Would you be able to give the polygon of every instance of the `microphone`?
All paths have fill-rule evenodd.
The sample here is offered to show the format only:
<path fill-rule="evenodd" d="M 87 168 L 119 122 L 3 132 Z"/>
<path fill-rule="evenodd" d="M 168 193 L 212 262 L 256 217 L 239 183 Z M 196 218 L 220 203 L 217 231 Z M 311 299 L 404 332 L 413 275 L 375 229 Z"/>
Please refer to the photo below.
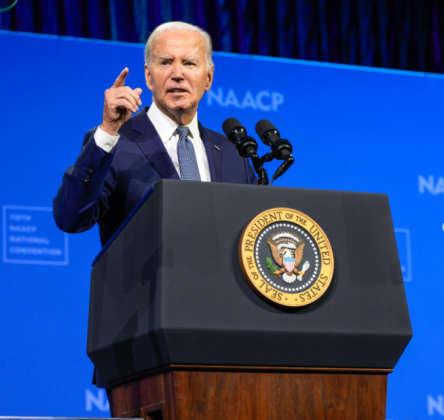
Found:
<path fill-rule="evenodd" d="M 257 123 L 255 128 L 258 135 L 265 145 L 271 146 L 271 151 L 274 158 L 280 160 L 284 160 L 286 156 L 291 155 L 292 151 L 292 147 L 289 141 L 284 139 L 280 139 L 280 134 L 276 127 L 269 121 L 264 118 Z"/>
<path fill-rule="evenodd" d="M 270 121 L 263 119 L 257 123 L 255 128 L 257 133 L 263 142 L 265 144 L 271 147 L 271 153 L 274 158 L 280 160 L 285 160 L 276 171 L 269 185 L 276 179 L 286 172 L 286 171 L 294 162 L 294 158 L 292 155 L 292 147 L 289 141 L 281 138 L 278 130 Z"/>
<path fill-rule="evenodd" d="M 268 185 L 268 175 L 266 170 L 262 167 L 262 163 L 257 154 L 258 144 L 252 137 L 248 136 L 245 128 L 236 118 L 228 118 L 223 122 L 222 128 L 230 142 L 234 143 L 239 154 L 241 156 L 245 158 L 250 158 L 252 164 L 258 176 L 258 185 Z"/>
<path fill-rule="evenodd" d="M 245 128 L 237 119 L 233 118 L 228 118 L 223 122 L 222 128 L 225 134 L 230 141 L 236 145 L 236 148 L 240 156 L 246 158 L 250 157 L 251 158 L 255 156 L 258 148 L 257 142 L 251 137 L 247 135 L 247 132 Z"/>

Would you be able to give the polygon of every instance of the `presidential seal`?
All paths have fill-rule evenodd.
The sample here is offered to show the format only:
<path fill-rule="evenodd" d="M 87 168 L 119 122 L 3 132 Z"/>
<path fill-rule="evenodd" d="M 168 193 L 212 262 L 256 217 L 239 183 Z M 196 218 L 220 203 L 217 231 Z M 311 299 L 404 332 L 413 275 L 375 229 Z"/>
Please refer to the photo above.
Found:
<path fill-rule="evenodd" d="M 287 208 L 275 208 L 263 212 L 250 221 L 242 233 L 239 245 L 239 255 L 241 268 L 245 277 L 255 292 L 276 304 L 291 307 L 304 306 L 312 303 L 321 297 L 329 287 L 333 276 L 334 266 L 333 252 L 329 240 L 321 228 L 313 219 L 298 211 Z"/>

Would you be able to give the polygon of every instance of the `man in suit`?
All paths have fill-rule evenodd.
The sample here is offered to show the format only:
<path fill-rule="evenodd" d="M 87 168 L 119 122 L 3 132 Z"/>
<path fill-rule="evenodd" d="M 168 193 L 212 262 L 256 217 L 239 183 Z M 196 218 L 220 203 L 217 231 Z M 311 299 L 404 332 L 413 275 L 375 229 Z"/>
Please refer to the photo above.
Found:
<path fill-rule="evenodd" d="M 140 110 L 142 89 L 132 89 L 124 84 L 129 70 L 125 68 L 118 77 L 112 87 L 105 92 L 103 119 L 100 126 L 89 131 L 84 138 L 82 150 L 75 164 L 67 170 L 54 202 L 54 216 L 57 224 L 63 231 L 75 233 L 85 231 L 98 222 L 102 246 L 108 241 L 141 199 L 155 183 L 162 178 L 199 180 L 203 181 L 257 184 L 254 173 L 247 160 L 240 157 L 235 148 L 224 136 L 205 128 L 197 119 L 197 107 L 204 93 L 211 88 L 214 71 L 210 36 L 198 27 L 180 22 L 170 22 L 157 27 L 148 39 L 145 51 L 145 71 L 147 88 L 152 91 L 153 104 Z M 108 386 L 96 371 L 92 382 L 101 387 Z M 133 111 L 138 113 L 130 118 Z"/>
<path fill-rule="evenodd" d="M 210 35 L 198 27 L 180 22 L 169 22 L 156 28 L 147 41 L 145 52 L 145 73 L 147 86 L 152 92 L 153 105 L 140 109 L 142 88 L 132 89 L 124 84 L 129 70 L 125 68 L 118 77 L 112 87 L 105 92 L 103 119 L 100 127 L 90 130 L 85 137 L 82 150 L 74 166 L 70 167 L 64 175 L 63 182 L 54 201 L 54 216 L 57 224 L 63 231 L 79 233 L 90 228 L 97 222 L 99 226 L 102 246 L 108 241 L 139 201 L 155 182 L 163 178 L 257 184 L 253 170 L 246 160 L 240 157 L 231 143 L 222 135 L 207 129 L 197 120 L 197 107 L 204 93 L 211 88 L 214 70 Z M 136 115 L 130 118 L 131 114 L 138 111 Z"/>

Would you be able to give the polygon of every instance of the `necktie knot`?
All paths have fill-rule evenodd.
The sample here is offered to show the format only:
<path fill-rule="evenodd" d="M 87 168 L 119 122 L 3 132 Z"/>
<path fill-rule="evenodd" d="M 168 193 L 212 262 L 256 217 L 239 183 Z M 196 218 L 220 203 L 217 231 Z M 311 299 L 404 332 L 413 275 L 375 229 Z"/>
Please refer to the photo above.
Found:
<path fill-rule="evenodd" d="M 186 137 L 188 133 L 188 128 L 184 126 L 178 126 L 176 130 L 179 136 L 179 141 L 185 138 L 187 138 Z"/>

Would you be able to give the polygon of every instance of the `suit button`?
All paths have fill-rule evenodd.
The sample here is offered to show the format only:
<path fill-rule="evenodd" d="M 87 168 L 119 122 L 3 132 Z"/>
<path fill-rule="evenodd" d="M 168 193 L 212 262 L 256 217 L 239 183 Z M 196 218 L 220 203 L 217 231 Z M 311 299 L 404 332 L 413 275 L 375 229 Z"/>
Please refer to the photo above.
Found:
<path fill-rule="evenodd" d="M 90 175 L 87 175 L 84 180 L 84 182 L 88 182 L 87 183 L 89 182 L 91 178 Z"/>
<path fill-rule="evenodd" d="M 82 181 L 82 186 L 85 188 L 87 188 L 88 184 L 88 182 L 84 181 Z"/>
<path fill-rule="evenodd" d="M 89 171 L 91 174 L 95 172 L 95 167 L 91 166 L 89 169 Z"/>

